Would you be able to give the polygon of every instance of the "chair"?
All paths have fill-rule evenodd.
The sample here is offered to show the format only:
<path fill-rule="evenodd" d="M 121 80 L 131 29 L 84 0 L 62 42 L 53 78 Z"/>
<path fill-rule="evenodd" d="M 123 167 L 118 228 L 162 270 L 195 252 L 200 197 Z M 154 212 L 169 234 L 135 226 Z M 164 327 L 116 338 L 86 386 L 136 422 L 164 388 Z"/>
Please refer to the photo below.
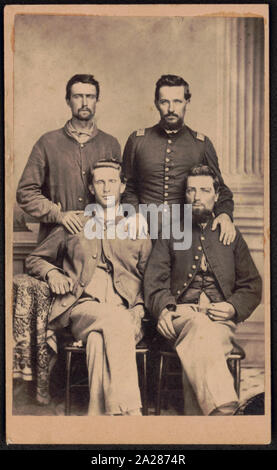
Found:
<path fill-rule="evenodd" d="M 86 349 L 83 345 L 79 346 L 74 340 L 70 333 L 66 333 L 68 338 L 64 341 L 63 348 L 66 355 L 66 378 L 65 401 L 65 414 L 66 416 L 70 415 L 71 409 L 71 399 L 73 390 L 88 388 L 87 376 L 84 380 L 79 381 L 76 383 L 73 382 L 72 371 L 75 359 L 82 357 L 82 362 L 85 363 Z M 146 335 L 136 346 L 136 355 L 138 364 L 140 388 L 141 389 L 142 405 L 142 409 L 143 415 L 148 415 L 147 383 L 147 358 L 149 351 L 149 337 Z"/>
<path fill-rule="evenodd" d="M 163 398 L 167 397 L 169 393 L 179 391 L 179 389 L 173 389 L 168 387 L 168 377 L 173 376 L 181 376 L 181 366 L 179 358 L 176 352 L 172 348 L 169 342 L 159 335 L 157 340 L 158 346 L 159 364 L 159 368 L 157 390 L 155 411 L 155 415 L 160 415 L 162 402 Z M 231 373 L 232 373 L 234 380 L 234 385 L 238 398 L 240 393 L 240 382 L 241 362 L 245 357 L 245 352 L 239 345 L 234 342 L 232 351 L 231 352 L 227 359 L 227 363 Z M 174 360 L 175 370 L 171 371 L 169 368 L 169 364 L 170 360 Z"/>

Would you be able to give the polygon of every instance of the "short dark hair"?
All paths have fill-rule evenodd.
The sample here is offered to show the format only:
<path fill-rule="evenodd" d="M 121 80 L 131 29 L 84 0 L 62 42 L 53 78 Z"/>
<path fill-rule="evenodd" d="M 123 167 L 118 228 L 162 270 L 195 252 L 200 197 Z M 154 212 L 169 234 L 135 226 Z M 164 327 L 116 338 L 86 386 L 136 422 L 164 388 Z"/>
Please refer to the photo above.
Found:
<path fill-rule="evenodd" d="M 126 178 L 123 172 L 122 166 L 121 162 L 115 159 L 102 159 L 97 162 L 93 166 L 89 171 L 88 178 L 88 185 L 94 184 L 93 183 L 93 177 L 95 169 L 102 168 L 112 168 L 118 170 L 120 173 L 120 178 L 122 183 L 126 183 Z"/>
<path fill-rule="evenodd" d="M 175 75 L 162 75 L 156 84 L 155 95 L 155 101 L 157 102 L 159 99 L 159 92 L 161 87 L 164 86 L 172 86 L 170 87 L 177 86 L 183 86 L 184 88 L 184 96 L 187 101 L 191 98 L 191 94 L 189 90 L 189 85 L 182 77 Z"/>
<path fill-rule="evenodd" d="M 189 178 L 188 177 L 197 176 L 208 176 L 212 177 L 213 181 L 213 185 L 216 193 L 218 193 L 220 185 L 220 182 L 218 177 L 213 170 L 213 169 L 206 165 L 201 164 L 195 166 L 190 169 L 187 175 L 187 180 Z"/>
<path fill-rule="evenodd" d="M 66 100 L 69 100 L 71 96 L 71 89 L 74 83 L 85 83 L 90 84 L 95 86 L 96 90 L 96 97 L 98 101 L 100 93 L 100 88 L 99 83 L 94 77 L 93 75 L 89 74 L 77 74 L 72 77 L 71 77 L 66 86 Z"/>

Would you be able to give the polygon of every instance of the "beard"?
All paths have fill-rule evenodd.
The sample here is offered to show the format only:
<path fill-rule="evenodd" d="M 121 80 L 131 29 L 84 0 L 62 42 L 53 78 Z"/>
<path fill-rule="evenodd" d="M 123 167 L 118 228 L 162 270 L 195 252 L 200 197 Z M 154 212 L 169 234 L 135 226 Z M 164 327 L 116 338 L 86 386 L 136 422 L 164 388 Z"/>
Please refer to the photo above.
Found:
<path fill-rule="evenodd" d="M 203 206 L 198 207 L 194 207 L 192 204 L 192 220 L 194 224 L 198 224 L 205 223 L 212 217 L 212 211 L 211 211 L 207 209 Z"/>
<path fill-rule="evenodd" d="M 74 117 L 81 121 L 89 121 L 94 115 L 90 109 L 86 108 L 82 109 L 79 109 L 77 113 Z M 87 113 L 83 115 L 82 116 L 81 111 L 87 111 Z"/>
<path fill-rule="evenodd" d="M 182 128 L 184 123 L 183 120 L 183 118 L 178 117 L 178 120 L 174 122 L 168 122 L 165 118 L 171 115 L 177 117 L 177 116 L 173 114 L 169 114 L 167 115 L 162 117 L 161 119 L 161 123 L 163 128 L 169 130 L 178 130 Z"/>

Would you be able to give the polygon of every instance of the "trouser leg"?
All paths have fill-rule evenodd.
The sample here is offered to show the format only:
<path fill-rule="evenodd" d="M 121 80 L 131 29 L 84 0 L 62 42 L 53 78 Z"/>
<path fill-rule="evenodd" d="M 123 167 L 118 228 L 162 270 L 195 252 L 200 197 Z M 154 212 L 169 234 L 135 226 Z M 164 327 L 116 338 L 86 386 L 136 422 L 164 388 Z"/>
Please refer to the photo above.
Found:
<path fill-rule="evenodd" d="M 119 414 L 128 412 L 141 407 L 140 391 L 139 391 L 136 359 L 134 326 L 131 320 L 128 310 L 124 307 L 117 307 L 107 304 L 100 304 L 96 302 L 86 301 L 75 306 L 71 313 L 72 331 L 76 338 L 86 342 L 88 337 L 88 344 L 87 348 L 90 383 L 94 386 L 91 390 L 91 402 L 88 410 L 101 410 L 101 388 L 100 383 L 101 381 L 105 404 L 105 414 Z M 102 339 L 101 345 L 98 337 L 96 346 L 92 346 L 95 336 L 91 336 L 91 332 L 98 332 Z M 92 403 L 95 388 L 99 403 L 94 406 Z M 96 358 L 99 362 L 95 374 L 92 371 Z"/>
<path fill-rule="evenodd" d="M 88 411 L 88 415 L 105 415 L 105 401 L 103 384 L 103 380 L 104 364 L 106 360 L 105 356 L 103 340 L 103 335 L 99 332 L 93 331 L 88 334 L 86 348 L 87 365 L 88 371 L 89 382 L 90 398 Z"/>
<path fill-rule="evenodd" d="M 204 415 L 210 414 L 214 409 L 230 402 L 236 402 L 238 399 L 234 389 L 233 380 L 226 362 L 226 357 L 230 352 L 232 348 L 231 340 L 233 336 L 233 330 L 228 323 L 213 322 L 205 315 L 194 311 L 185 305 L 181 305 L 176 309 L 181 316 L 172 322 L 178 335 L 175 347 L 187 377 L 195 394 L 198 403 Z"/>

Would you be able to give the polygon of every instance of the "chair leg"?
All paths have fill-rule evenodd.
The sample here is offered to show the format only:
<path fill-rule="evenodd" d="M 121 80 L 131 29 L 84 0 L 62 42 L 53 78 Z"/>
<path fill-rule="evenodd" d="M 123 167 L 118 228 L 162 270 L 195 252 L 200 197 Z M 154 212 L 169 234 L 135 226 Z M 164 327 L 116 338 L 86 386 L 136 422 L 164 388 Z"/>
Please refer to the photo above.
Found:
<path fill-rule="evenodd" d="M 161 413 L 161 392 L 163 375 L 164 359 L 163 355 L 161 353 L 160 357 L 159 372 L 158 380 L 157 393 L 156 404 L 155 415 L 160 415 Z"/>
<path fill-rule="evenodd" d="M 229 360 L 230 367 L 231 373 L 233 377 L 234 381 L 234 387 L 239 399 L 240 393 L 240 385 L 241 367 L 241 360 L 239 359 L 235 359 L 233 360 Z"/>
<path fill-rule="evenodd" d="M 67 351 L 66 356 L 66 387 L 65 406 L 65 415 L 68 416 L 70 415 L 71 407 L 71 389 L 70 385 L 71 373 L 71 367 L 72 353 L 71 351 Z"/>
<path fill-rule="evenodd" d="M 146 352 L 144 353 L 143 354 L 143 368 L 142 387 L 142 407 L 143 415 L 147 416 L 148 414 L 148 398 L 147 391 L 148 393 L 147 386 L 147 352 Z"/>
<path fill-rule="evenodd" d="M 239 358 L 235 363 L 235 389 L 239 399 L 240 396 L 240 388 L 241 370 L 241 362 Z"/>

